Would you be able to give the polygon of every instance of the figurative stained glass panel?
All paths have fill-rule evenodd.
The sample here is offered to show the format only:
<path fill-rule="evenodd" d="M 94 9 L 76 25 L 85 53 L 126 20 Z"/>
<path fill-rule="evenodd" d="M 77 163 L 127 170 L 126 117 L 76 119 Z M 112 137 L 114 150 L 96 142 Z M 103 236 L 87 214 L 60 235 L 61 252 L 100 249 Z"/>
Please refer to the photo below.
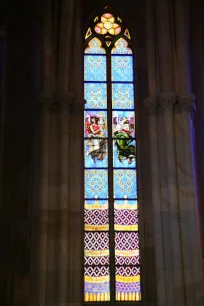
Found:
<path fill-rule="evenodd" d="M 118 266 L 120 267 L 116 267 L 116 300 L 119 301 L 137 301 L 141 300 L 140 276 L 140 269 L 139 267 L 131 266 L 123 267 L 125 266 Z"/>
<path fill-rule="evenodd" d="M 114 184 L 113 182 L 114 192 L 114 198 L 123 199 L 135 199 L 137 196 L 137 190 L 136 171 L 134 170 L 117 169 L 116 171 L 114 168 L 113 173 L 113 178 Z"/>
<path fill-rule="evenodd" d="M 109 212 L 105 205 L 101 205 L 102 207 L 105 206 L 104 208 L 93 208 L 95 209 L 89 208 L 85 208 L 84 213 L 84 227 L 85 231 L 108 231 L 109 229 Z M 86 207 L 90 206 L 92 205 L 86 205 Z M 99 200 L 100 203 L 103 200 Z"/>
<path fill-rule="evenodd" d="M 116 301 L 137 301 L 141 300 L 140 285 L 140 267 L 138 224 L 136 164 L 135 115 L 134 105 L 133 62 L 132 52 L 128 44 L 131 37 L 121 18 L 106 11 L 103 15 L 97 15 L 85 36 L 86 46 L 84 60 L 84 97 L 86 101 L 84 116 L 84 157 L 85 173 L 84 188 L 85 192 L 84 211 L 84 296 L 84 302 L 103 302 L 110 301 L 110 290 L 115 284 Z M 108 134 L 108 124 L 112 119 L 112 135 Z M 109 205 L 109 196 L 114 198 L 114 206 Z M 109 226 L 110 218 L 114 213 L 114 224 Z M 115 268 L 115 275 L 109 272 L 110 266 Z M 112 34 L 117 38 L 115 43 L 111 38 Z M 126 39 L 118 35 L 121 31 Z M 109 234 L 114 227 L 114 233 Z"/>
<path fill-rule="evenodd" d="M 107 146 L 107 139 L 103 138 L 90 138 L 86 140 L 85 141 L 85 145 L 84 150 L 85 158 L 84 156 L 85 162 L 85 167 L 88 168 L 107 168 L 108 166 Z"/>
<path fill-rule="evenodd" d="M 102 83 L 85 83 L 84 86 L 84 91 L 86 103 L 86 106 L 85 104 L 86 109 L 106 109 L 107 107 L 107 85 Z"/>
<path fill-rule="evenodd" d="M 115 109 L 134 109 L 134 95 L 133 84 L 125 83 L 122 84 L 118 83 L 113 83 L 112 86 L 112 108 Z"/>
<path fill-rule="evenodd" d="M 123 138 L 125 139 L 130 138 L 134 138 L 135 136 L 135 113 L 132 111 L 113 111 L 112 116 L 112 123 L 113 137 L 116 138 Z"/>
<path fill-rule="evenodd" d="M 91 55 L 88 55 L 84 56 L 85 65 L 84 74 L 84 80 L 87 81 L 106 81 L 106 58 L 105 56 Z"/>
<path fill-rule="evenodd" d="M 91 169 L 89 170 L 85 169 L 85 198 L 88 199 L 95 199 L 99 198 L 104 199 L 108 198 L 108 171 L 106 170 L 98 170 Z"/>
<path fill-rule="evenodd" d="M 134 265 L 139 264 L 139 241 L 138 232 L 115 232 L 115 264 L 118 265 Z"/>
<path fill-rule="evenodd" d="M 91 111 L 85 111 L 84 116 L 84 136 L 90 139 L 93 138 L 104 138 L 108 136 L 107 133 L 107 113 L 108 112 L 99 110 L 93 111 L 89 110 Z"/>
<path fill-rule="evenodd" d="M 134 201 L 128 200 L 115 200 L 114 205 L 114 229 L 117 231 L 138 231 L 138 214 L 137 203 L 134 199 Z"/>
<path fill-rule="evenodd" d="M 135 168 L 136 166 L 136 141 L 130 138 L 118 138 L 113 141 L 113 164 L 114 168 Z"/>
<path fill-rule="evenodd" d="M 87 265 L 108 265 L 109 263 L 109 236 L 107 232 L 85 232 L 84 241 L 84 264 Z"/>
<path fill-rule="evenodd" d="M 85 302 L 110 301 L 110 278 L 109 267 L 102 266 L 98 266 L 94 267 L 90 266 L 86 267 L 85 265 L 84 274 L 84 298 Z"/>
<path fill-rule="evenodd" d="M 133 63 L 132 56 L 127 56 L 113 55 L 111 61 L 112 59 L 112 81 L 123 82 L 132 82 L 133 80 Z"/>
<path fill-rule="evenodd" d="M 126 54 L 132 54 L 132 51 L 129 47 L 128 49 L 128 44 L 126 40 L 123 38 L 121 38 L 117 40 L 115 44 L 115 46 L 112 50 L 112 54 L 121 54 L 119 55 Z"/>

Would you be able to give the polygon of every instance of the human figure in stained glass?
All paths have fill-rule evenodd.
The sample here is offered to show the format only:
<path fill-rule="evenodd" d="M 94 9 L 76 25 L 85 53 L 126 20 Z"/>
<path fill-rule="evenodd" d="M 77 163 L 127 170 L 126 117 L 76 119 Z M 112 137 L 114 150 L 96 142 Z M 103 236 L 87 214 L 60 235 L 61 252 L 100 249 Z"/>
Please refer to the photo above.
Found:
<path fill-rule="evenodd" d="M 127 159 L 128 159 L 128 162 L 130 165 L 135 158 L 135 152 L 136 154 L 135 146 L 132 144 L 131 144 L 133 140 L 131 134 L 133 130 L 130 125 L 128 120 L 127 117 L 123 117 L 120 119 L 120 123 L 118 124 L 117 125 L 114 131 L 114 135 L 116 139 L 115 143 L 117 151 L 119 161 L 122 162 Z"/>
<path fill-rule="evenodd" d="M 106 154 L 106 140 L 102 138 L 104 138 L 104 134 L 102 128 L 104 125 L 104 120 L 96 115 L 95 115 L 90 118 L 90 122 L 86 122 L 86 130 L 88 135 L 88 139 L 87 146 L 88 146 L 87 155 L 91 155 L 92 159 L 95 161 L 96 158 L 101 161 L 105 158 Z"/>

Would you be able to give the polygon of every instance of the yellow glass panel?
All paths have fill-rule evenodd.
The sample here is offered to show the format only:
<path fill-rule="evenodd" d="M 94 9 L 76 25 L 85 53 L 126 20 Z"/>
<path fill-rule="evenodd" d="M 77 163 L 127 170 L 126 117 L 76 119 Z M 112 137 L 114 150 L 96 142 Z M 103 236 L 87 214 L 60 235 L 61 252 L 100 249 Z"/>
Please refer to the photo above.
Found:
<path fill-rule="evenodd" d="M 116 18 L 113 17 L 109 18 L 108 22 L 109 21 L 112 23 L 114 23 L 115 19 Z"/>
<path fill-rule="evenodd" d="M 107 33 L 107 29 L 103 28 L 102 30 L 102 34 L 106 34 Z"/>
<path fill-rule="evenodd" d="M 114 23 L 113 26 L 114 29 L 120 26 L 118 24 Z"/>
<path fill-rule="evenodd" d="M 97 23 L 97 26 L 101 28 L 103 28 L 103 23 Z"/>
<path fill-rule="evenodd" d="M 102 23 L 105 23 L 107 20 L 108 19 L 102 16 L 101 19 Z"/>
<path fill-rule="evenodd" d="M 115 34 L 115 31 L 112 27 L 108 32 L 113 35 Z"/>

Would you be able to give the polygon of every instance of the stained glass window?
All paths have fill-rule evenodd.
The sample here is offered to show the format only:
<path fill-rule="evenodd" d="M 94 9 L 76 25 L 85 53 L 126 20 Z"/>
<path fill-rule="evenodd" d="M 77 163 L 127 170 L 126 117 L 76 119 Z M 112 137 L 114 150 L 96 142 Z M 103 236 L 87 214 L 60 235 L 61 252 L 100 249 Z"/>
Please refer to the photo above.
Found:
<path fill-rule="evenodd" d="M 124 301 L 133 302 L 141 300 L 140 277 L 140 253 L 139 248 L 137 182 L 136 151 L 136 135 L 134 91 L 133 56 L 130 33 L 120 17 L 111 13 L 108 5 L 102 14 L 95 17 L 87 31 L 85 37 L 84 66 L 84 96 L 86 101 L 84 113 L 84 302 L 97 302 Z"/>

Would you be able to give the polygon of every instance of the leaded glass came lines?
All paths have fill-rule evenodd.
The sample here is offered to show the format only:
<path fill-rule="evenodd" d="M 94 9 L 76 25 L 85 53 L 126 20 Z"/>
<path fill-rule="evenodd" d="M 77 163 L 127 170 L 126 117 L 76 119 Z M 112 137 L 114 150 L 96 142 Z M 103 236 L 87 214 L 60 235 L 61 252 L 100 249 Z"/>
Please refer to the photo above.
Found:
<path fill-rule="evenodd" d="M 124 26 L 121 18 L 107 11 L 95 18 L 92 24 L 87 30 L 85 38 L 84 65 L 84 97 L 86 101 L 84 115 L 84 232 L 84 302 L 111 302 L 114 306 L 116 301 L 121 302 L 125 301 L 132 302 L 141 301 L 139 234 L 138 230 L 139 218 L 137 195 L 136 132 L 135 118 L 133 57 L 130 45 L 130 34 L 128 29 Z M 106 10 L 110 10 L 107 5 Z"/>

